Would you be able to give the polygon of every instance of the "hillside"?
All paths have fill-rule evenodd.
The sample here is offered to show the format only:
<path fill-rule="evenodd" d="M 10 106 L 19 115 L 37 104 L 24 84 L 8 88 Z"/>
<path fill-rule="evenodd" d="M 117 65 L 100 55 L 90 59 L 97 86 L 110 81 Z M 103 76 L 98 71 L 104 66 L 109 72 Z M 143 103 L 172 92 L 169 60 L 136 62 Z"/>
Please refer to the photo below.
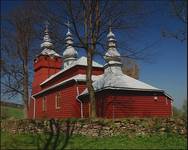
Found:
<path fill-rule="evenodd" d="M 13 118 L 18 119 L 22 119 L 24 115 L 23 114 L 23 108 L 21 107 L 9 106 L 11 105 L 7 106 L 1 105 L 1 119 L 8 119 Z"/>

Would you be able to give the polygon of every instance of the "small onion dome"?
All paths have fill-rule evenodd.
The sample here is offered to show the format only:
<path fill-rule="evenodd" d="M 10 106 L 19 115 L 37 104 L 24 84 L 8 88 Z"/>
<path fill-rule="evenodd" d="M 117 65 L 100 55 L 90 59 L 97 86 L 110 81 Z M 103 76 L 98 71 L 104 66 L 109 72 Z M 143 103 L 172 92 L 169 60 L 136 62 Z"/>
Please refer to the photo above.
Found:
<path fill-rule="evenodd" d="M 115 39 L 115 36 L 113 32 L 112 32 L 110 28 L 109 34 L 108 32 L 107 38 L 114 37 Z"/>
<path fill-rule="evenodd" d="M 66 47 L 71 46 L 73 46 L 73 40 L 72 35 L 68 29 L 68 31 L 66 35 L 65 41 Z"/>
<path fill-rule="evenodd" d="M 43 41 L 41 45 L 42 52 L 40 54 L 44 55 L 53 56 L 62 57 L 52 49 L 54 48 L 54 47 L 49 35 L 48 28 L 48 24 L 46 24 L 46 28 L 44 32 L 45 33 L 43 39 Z"/>
<path fill-rule="evenodd" d="M 42 49 L 49 48 L 49 49 L 53 48 L 53 44 L 50 38 L 48 31 L 48 26 L 46 26 L 45 33 L 43 40 L 43 44 L 42 42 L 41 47 Z"/>
<path fill-rule="evenodd" d="M 116 48 L 109 48 L 104 57 L 107 62 L 112 61 L 116 61 L 121 62 L 120 55 L 120 54 L 117 50 Z"/>
<path fill-rule="evenodd" d="M 73 46 L 73 40 L 72 35 L 69 30 L 68 28 L 68 32 L 67 32 L 65 40 L 66 48 L 63 54 L 63 58 L 65 59 L 72 58 L 77 58 L 78 53 L 77 52 Z"/>
<path fill-rule="evenodd" d="M 72 34 L 69 29 L 68 27 L 68 33 L 67 31 L 66 36 L 72 36 Z"/>
<path fill-rule="evenodd" d="M 117 50 L 115 35 L 114 34 L 111 30 L 111 27 L 110 30 L 107 36 L 107 45 L 108 49 L 104 57 L 104 58 L 107 62 L 112 61 L 116 61 L 121 62 L 120 55 L 120 54 Z"/>
<path fill-rule="evenodd" d="M 63 57 L 64 59 L 69 58 L 77 58 L 78 53 L 77 52 L 74 48 L 75 47 L 69 46 L 68 46 L 65 51 L 64 50 Z"/>

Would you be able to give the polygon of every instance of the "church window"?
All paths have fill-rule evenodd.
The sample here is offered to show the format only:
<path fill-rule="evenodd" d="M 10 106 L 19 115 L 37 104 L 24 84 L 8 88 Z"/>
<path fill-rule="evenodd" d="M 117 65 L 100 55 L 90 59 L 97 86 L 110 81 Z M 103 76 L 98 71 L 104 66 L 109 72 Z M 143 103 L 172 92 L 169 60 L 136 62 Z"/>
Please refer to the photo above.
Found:
<path fill-rule="evenodd" d="M 165 99 L 166 105 L 168 105 L 168 100 L 166 96 Z"/>
<path fill-rule="evenodd" d="M 60 109 L 61 106 L 60 102 L 61 104 L 61 93 L 59 91 L 57 94 L 56 92 L 55 101 L 55 107 L 56 109 Z"/>
<path fill-rule="evenodd" d="M 42 100 L 42 111 L 46 111 L 46 96 L 44 96 Z"/>

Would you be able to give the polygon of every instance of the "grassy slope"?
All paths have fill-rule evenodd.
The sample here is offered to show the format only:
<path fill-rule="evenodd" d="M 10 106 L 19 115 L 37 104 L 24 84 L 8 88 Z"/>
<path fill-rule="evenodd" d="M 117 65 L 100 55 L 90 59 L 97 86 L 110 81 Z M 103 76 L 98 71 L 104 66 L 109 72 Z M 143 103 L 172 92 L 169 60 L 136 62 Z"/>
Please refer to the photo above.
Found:
<path fill-rule="evenodd" d="M 186 149 L 186 144 L 187 142 L 185 137 L 177 135 L 173 135 L 166 134 L 162 135 L 141 136 L 133 137 L 128 137 L 124 135 L 123 136 L 109 137 L 99 138 L 95 138 L 83 136 L 76 135 L 70 138 L 66 147 L 66 149 Z M 17 134 L 13 136 L 7 133 L 2 133 L 1 148 L 6 149 L 10 148 L 19 149 L 36 149 L 37 147 L 36 145 L 38 140 L 36 135 L 29 135 L 23 134 L 19 135 Z M 60 140 L 62 145 L 65 139 L 62 137 Z M 44 140 L 44 136 L 42 136 L 43 138 Z"/>
<path fill-rule="evenodd" d="M 22 108 L 18 108 L 7 106 L 1 106 L 1 114 L 2 118 L 4 116 L 6 116 L 6 118 L 10 118 L 23 119 L 23 115 L 24 117 L 23 113 L 23 109 Z"/>
<path fill-rule="evenodd" d="M 84 138 L 75 137 L 69 141 L 72 143 L 68 145 L 67 148 L 71 148 L 72 149 L 77 148 L 98 149 L 102 148 L 103 149 L 146 149 L 185 149 L 186 147 L 186 139 L 180 136 L 172 135 L 153 135 L 150 137 L 143 136 L 138 137 L 134 137 L 130 138 L 126 136 L 107 137 L 105 138 L 88 138 L 84 137 Z"/>

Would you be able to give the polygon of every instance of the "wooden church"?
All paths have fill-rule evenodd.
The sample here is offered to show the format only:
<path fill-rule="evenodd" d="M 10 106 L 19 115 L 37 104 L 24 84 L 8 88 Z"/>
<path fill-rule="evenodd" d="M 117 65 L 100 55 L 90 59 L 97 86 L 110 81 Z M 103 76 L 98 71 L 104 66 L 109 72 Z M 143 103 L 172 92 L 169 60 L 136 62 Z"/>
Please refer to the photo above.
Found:
<path fill-rule="evenodd" d="M 34 76 L 32 86 L 32 93 L 29 104 L 28 114 L 28 118 L 32 119 L 55 118 L 87 118 L 90 114 L 90 104 L 87 87 L 86 86 L 86 76 L 87 58 L 85 57 L 77 58 L 78 54 L 73 45 L 73 38 L 69 28 L 65 38 L 66 48 L 62 56 L 55 52 L 53 45 L 48 32 L 48 27 L 46 27 L 43 42 L 41 45 L 42 52 L 34 59 Z M 122 73 L 121 67 L 122 63 L 121 64 L 120 54 L 117 49 L 115 36 L 110 29 L 107 38 L 107 45 L 108 49 L 104 57 L 107 63 L 103 66 L 93 60 L 92 67 L 92 74 L 93 86 L 95 91 L 96 101 L 96 107 L 97 117 L 104 118 L 115 118 L 138 117 L 168 117 L 172 115 L 172 98 L 164 91 L 128 76 Z"/>

